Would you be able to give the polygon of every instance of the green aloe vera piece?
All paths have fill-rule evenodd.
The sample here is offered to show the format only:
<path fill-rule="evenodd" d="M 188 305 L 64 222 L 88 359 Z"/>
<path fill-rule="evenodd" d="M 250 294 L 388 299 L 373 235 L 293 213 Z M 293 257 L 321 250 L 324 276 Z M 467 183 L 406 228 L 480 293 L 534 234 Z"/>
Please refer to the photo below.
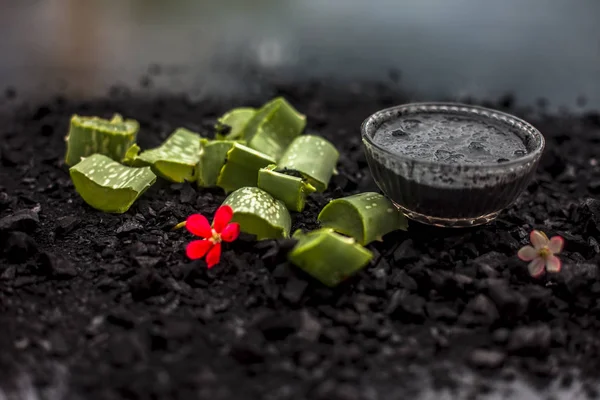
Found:
<path fill-rule="evenodd" d="M 289 210 L 300 212 L 304 209 L 307 195 L 314 192 L 315 188 L 298 177 L 291 176 L 280 172 L 275 171 L 276 166 L 272 165 L 265 168 L 260 169 L 258 176 L 258 187 L 264 190 L 270 194 L 275 198 L 283 202 Z"/>
<path fill-rule="evenodd" d="M 236 142 L 227 153 L 227 159 L 219 174 L 217 181 L 217 186 L 221 187 L 228 193 L 243 187 L 253 186 L 257 186 L 258 176 L 258 171 L 262 168 L 275 163 L 275 160 L 269 156 Z"/>
<path fill-rule="evenodd" d="M 222 204 L 228 205 L 233 209 L 234 213 L 232 221 L 240 224 L 240 230 L 244 232 L 256 235 L 258 240 L 283 238 L 289 237 L 291 226 L 291 218 L 289 213 L 284 204 L 264 191 L 256 187 L 244 187 L 235 191 L 228 196 Z"/>
<path fill-rule="evenodd" d="M 218 121 L 216 127 L 217 132 L 216 139 L 221 140 L 236 140 L 243 139 L 245 129 L 251 119 L 256 115 L 257 109 L 244 107 L 245 108 L 240 108 L 232 109 L 221 117 Z M 219 133 L 223 128 L 225 126 L 229 127 L 230 131 L 226 134 Z"/>
<path fill-rule="evenodd" d="M 272 100 L 258 110 L 246 126 L 244 136 L 247 141 L 249 147 L 266 154 L 278 160 L 283 154 L 285 150 L 296 137 L 301 134 L 306 125 L 306 117 L 293 108 L 284 98 L 279 97 Z"/>
<path fill-rule="evenodd" d="M 179 128 L 172 133 L 162 145 L 156 148 L 145 151 L 135 157 L 133 165 L 149 165 L 156 174 L 170 181 L 175 182 L 194 181 L 196 168 L 200 157 L 201 137 L 197 134 L 184 128 Z M 127 158 L 129 159 L 130 151 Z"/>
<path fill-rule="evenodd" d="M 137 168 L 126 167 L 101 154 L 94 154 L 84 159 L 69 170 L 71 178 L 78 193 L 88 205 L 101 211 L 112 213 L 123 213 L 127 211 L 137 198 L 145 192 L 156 180 L 156 176 L 149 167 Z"/>
<path fill-rule="evenodd" d="M 332 229 L 324 228 L 306 233 L 297 230 L 292 237 L 299 241 L 294 248 L 288 253 L 288 260 L 327 286 L 334 287 L 366 266 L 374 255 L 367 249 L 363 247 L 352 238 L 346 237 L 336 233 Z"/>
<path fill-rule="evenodd" d="M 395 230 L 406 230 L 408 225 L 405 217 L 394 205 L 391 201 L 381 194 L 373 192 L 367 192 L 333 200 L 326 205 L 319 214 L 318 219 L 323 227 L 331 228 L 338 232 L 356 239 L 358 243 L 365 245 L 376 240 L 381 240 L 384 235 Z"/>
<path fill-rule="evenodd" d="M 339 158 L 339 153 L 331 143 L 322 137 L 311 135 L 303 135 L 296 138 L 285 151 L 278 163 L 278 168 L 298 171 L 318 192 L 322 192 L 326 190 Z"/>
<path fill-rule="evenodd" d="M 196 168 L 196 173 L 197 183 L 199 187 L 212 187 L 216 186 L 219 174 L 226 160 L 228 151 L 234 146 L 235 141 L 227 141 L 223 140 L 209 141 L 205 139 L 202 139 L 199 161 Z"/>
<path fill-rule="evenodd" d="M 146 164 L 138 160 L 139 152 L 140 154 L 141 148 L 135 143 L 129 147 L 129 148 L 126 152 L 126 153 L 122 161 L 122 163 L 129 166 L 133 166 L 137 167 L 146 166 Z"/>
<path fill-rule="evenodd" d="M 67 165 L 72 166 L 80 162 L 82 158 L 89 156 L 96 153 L 105 155 L 116 161 L 121 161 L 125 155 L 128 148 L 135 142 L 137 134 L 139 130 L 139 125 L 137 121 L 131 119 L 123 120 L 121 115 L 115 114 L 111 120 L 108 120 L 97 117 L 88 117 L 73 115 L 70 121 L 70 126 L 68 135 L 66 139 L 67 143 L 67 150 L 65 160 Z"/>

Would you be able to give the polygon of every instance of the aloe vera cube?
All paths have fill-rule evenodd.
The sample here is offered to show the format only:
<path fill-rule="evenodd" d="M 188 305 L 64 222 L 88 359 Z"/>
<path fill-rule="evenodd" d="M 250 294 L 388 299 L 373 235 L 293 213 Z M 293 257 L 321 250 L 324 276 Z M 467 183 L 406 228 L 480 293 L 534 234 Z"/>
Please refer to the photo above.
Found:
<path fill-rule="evenodd" d="M 322 137 L 311 135 L 303 135 L 296 138 L 285 151 L 278 163 L 278 168 L 298 171 L 318 192 L 322 192 L 326 190 L 339 158 L 339 153 L 331 143 Z"/>
<path fill-rule="evenodd" d="M 384 235 L 395 230 L 406 230 L 408 225 L 405 217 L 394 205 L 391 201 L 381 194 L 373 192 L 367 192 L 333 200 L 326 205 L 319 214 L 318 219 L 323 227 L 331 228 L 338 232 L 356 239 L 358 243 L 365 245 L 376 240 L 381 240 Z"/>
<path fill-rule="evenodd" d="M 218 119 L 216 127 L 217 132 L 216 139 L 221 140 L 236 140 L 243 139 L 245 129 L 249 122 L 256 114 L 257 110 L 253 108 L 238 108 L 231 110 Z M 229 127 L 229 131 L 226 135 L 219 132 L 224 130 L 224 127 Z"/>
<path fill-rule="evenodd" d="M 227 158 L 224 166 L 222 167 L 217 180 L 217 186 L 221 187 L 228 193 L 243 187 L 253 186 L 257 186 L 258 176 L 258 171 L 262 168 L 275 163 L 274 159 L 265 154 L 261 153 L 246 146 L 236 142 L 227 153 Z"/>
<path fill-rule="evenodd" d="M 140 154 L 135 159 L 134 165 L 142 164 L 151 166 L 153 171 L 158 175 L 170 181 L 175 182 L 194 181 L 196 168 L 200 157 L 200 141 L 201 137 L 197 134 L 184 128 L 179 128 L 172 133 L 162 145 L 156 148 L 145 151 Z"/>
<path fill-rule="evenodd" d="M 139 196 L 143 194 L 156 180 L 156 176 L 149 167 L 138 168 L 126 167 L 101 154 L 94 154 L 84 159 L 69 170 L 71 178 L 76 190 L 85 202 L 92 207 L 101 211 L 111 213 L 125 213 Z"/>
<path fill-rule="evenodd" d="M 71 116 L 69 132 L 66 138 L 67 144 L 67 150 L 65 160 L 67 165 L 72 166 L 80 162 L 82 158 L 95 154 L 102 154 L 107 156 L 116 161 L 121 161 L 125 155 L 128 148 L 135 142 L 137 134 L 139 130 L 139 125 L 137 121 L 130 119 L 124 120 L 119 114 L 115 114 L 111 120 L 104 119 L 97 117 L 87 117 L 75 115 Z"/>
<path fill-rule="evenodd" d="M 288 254 L 289 261 L 307 273 L 327 286 L 334 287 L 366 266 L 374 255 L 367 249 L 363 247 L 352 238 L 346 237 L 336 233 L 332 229 L 324 228 L 306 233 L 297 230 L 292 237 L 299 241 Z"/>
<path fill-rule="evenodd" d="M 217 183 L 218 176 L 227 158 L 227 152 L 231 149 L 235 142 L 236 141 L 209 141 L 202 138 L 201 143 L 200 155 L 196 170 L 197 185 L 200 187 L 214 187 Z"/>
<path fill-rule="evenodd" d="M 258 181 L 258 187 L 264 190 L 275 198 L 283 202 L 289 210 L 300 212 L 304 209 L 307 195 L 314 192 L 315 188 L 298 177 L 291 176 L 274 170 L 277 168 L 273 165 L 259 170 Z"/>
<path fill-rule="evenodd" d="M 240 231 L 255 235 L 258 240 L 284 238 L 289 237 L 291 226 L 291 216 L 283 203 L 257 187 L 244 187 L 231 193 L 224 201 L 222 205 L 228 205 L 232 208 L 234 212 L 232 221 L 240 224 Z"/>
<path fill-rule="evenodd" d="M 278 160 L 283 154 L 285 150 L 296 137 L 301 134 L 306 125 L 306 117 L 293 108 L 284 98 L 279 97 L 272 100 L 259 109 L 247 125 L 244 134 L 249 147 L 266 154 Z"/>

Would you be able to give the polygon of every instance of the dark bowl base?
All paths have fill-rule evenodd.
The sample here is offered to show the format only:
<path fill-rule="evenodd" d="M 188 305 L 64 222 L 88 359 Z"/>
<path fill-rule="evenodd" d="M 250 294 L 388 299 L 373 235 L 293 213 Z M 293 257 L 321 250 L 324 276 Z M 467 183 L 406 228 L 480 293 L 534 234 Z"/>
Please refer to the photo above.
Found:
<path fill-rule="evenodd" d="M 392 201 L 401 212 L 409 219 L 425 224 L 439 227 L 450 228 L 467 228 L 486 224 L 496 219 L 502 210 L 477 217 L 461 218 L 447 218 L 435 217 L 426 215 L 412 211 Z"/>

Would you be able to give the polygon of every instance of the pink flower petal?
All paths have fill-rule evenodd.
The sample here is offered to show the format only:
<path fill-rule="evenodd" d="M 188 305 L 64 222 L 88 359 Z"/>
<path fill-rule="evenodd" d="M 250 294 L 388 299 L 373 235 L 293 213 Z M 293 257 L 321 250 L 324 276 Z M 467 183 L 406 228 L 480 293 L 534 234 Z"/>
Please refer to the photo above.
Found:
<path fill-rule="evenodd" d="M 221 243 L 217 243 L 211 248 L 206 257 L 206 259 L 207 267 L 210 268 L 219 263 L 221 254 Z"/>
<path fill-rule="evenodd" d="M 560 272 L 562 263 L 561 262 L 559 258 L 553 255 L 547 258 L 546 263 L 546 270 L 549 272 L 556 273 Z"/>
<path fill-rule="evenodd" d="M 231 220 L 233 216 L 233 210 L 229 205 L 225 205 L 218 208 L 215 214 L 213 221 L 213 228 L 217 233 L 221 233 L 223 230 Z"/>
<path fill-rule="evenodd" d="M 543 247 L 548 245 L 549 241 L 549 240 L 546 235 L 542 232 L 537 230 L 533 230 L 530 234 L 530 240 L 534 248 L 537 250 L 541 249 Z"/>
<path fill-rule="evenodd" d="M 559 254 L 563 250 L 564 244 L 564 239 L 559 236 L 555 236 L 550 239 L 548 247 L 550 251 L 554 254 Z"/>
<path fill-rule="evenodd" d="M 538 253 L 536 249 L 535 249 L 531 246 L 527 245 L 529 246 L 525 246 L 518 251 L 518 257 L 523 261 L 531 261 L 538 257 Z"/>
<path fill-rule="evenodd" d="M 541 276 L 544 272 L 545 262 L 541 257 L 535 259 L 528 264 L 528 268 L 529 272 L 532 277 L 537 278 Z"/>
<path fill-rule="evenodd" d="M 187 218 L 186 223 L 186 227 L 188 231 L 197 236 L 207 239 L 212 236 L 212 229 L 207 219 L 203 215 L 199 214 L 193 214 Z"/>

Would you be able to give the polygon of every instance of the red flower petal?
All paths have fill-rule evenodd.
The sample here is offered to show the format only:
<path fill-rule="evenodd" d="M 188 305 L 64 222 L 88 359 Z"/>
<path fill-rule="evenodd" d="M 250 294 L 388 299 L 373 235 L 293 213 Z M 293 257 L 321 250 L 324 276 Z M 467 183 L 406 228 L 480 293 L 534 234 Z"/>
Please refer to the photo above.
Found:
<path fill-rule="evenodd" d="M 239 235 L 240 231 L 240 227 L 238 223 L 229 223 L 223 230 L 221 234 L 221 239 L 226 242 L 231 242 L 235 240 L 236 240 Z"/>
<path fill-rule="evenodd" d="M 213 245 L 212 241 L 206 240 L 196 240 L 189 243 L 186 248 L 186 253 L 189 258 L 193 260 L 201 258 L 205 255 Z"/>
<path fill-rule="evenodd" d="M 215 265 L 219 263 L 221 254 L 221 245 L 220 243 L 216 243 L 210 250 L 207 255 L 206 257 L 206 261 L 208 268 L 212 268 Z"/>
<path fill-rule="evenodd" d="M 217 233 L 221 233 L 223 230 L 231 220 L 233 216 L 233 211 L 231 207 L 227 205 L 219 207 L 215 214 L 213 222 L 213 227 Z"/>
<path fill-rule="evenodd" d="M 186 227 L 188 231 L 197 236 L 208 239 L 212 237 L 212 229 L 207 219 L 203 215 L 199 214 L 193 214 L 187 218 L 186 223 Z"/>

